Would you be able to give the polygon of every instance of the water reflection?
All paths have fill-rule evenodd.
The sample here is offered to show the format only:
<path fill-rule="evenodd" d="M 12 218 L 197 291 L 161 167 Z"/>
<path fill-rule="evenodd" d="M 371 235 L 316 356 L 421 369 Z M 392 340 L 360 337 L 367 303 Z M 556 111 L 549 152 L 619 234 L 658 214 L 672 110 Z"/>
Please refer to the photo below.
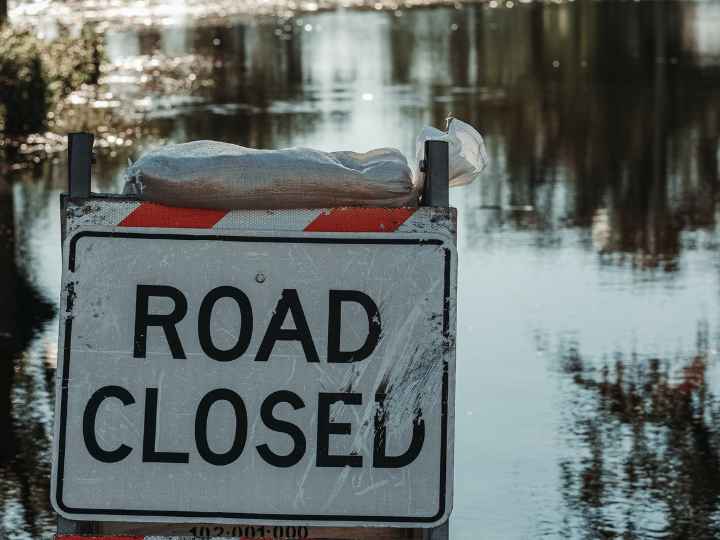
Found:
<path fill-rule="evenodd" d="M 15 244 L 15 214 L 12 194 L 4 181 L 0 179 L 0 282 L 4 283 L 0 291 L 0 367 L 0 431 L 3 435 L 0 447 L 0 508 L 2 512 L 1 529 L 8 534 L 13 530 L 25 531 L 32 536 L 40 536 L 48 531 L 53 519 L 48 507 L 50 461 L 48 453 L 51 439 L 51 411 L 49 407 L 54 381 L 54 350 L 51 351 L 52 363 L 45 361 L 48 355 L 36 349 L 44 344 L 36 340 L 45 324 L 53 319 L 55 313 L 54 304 L 45 299 L 28 279 L 27 269 L 17 266 L 16 256 L 21 248 Z M 55 343 L 47 342 L 54 349 Z"/>
<path fill-rule="evenodd" d="M 103 67 L 100 88 L 75 97 L 55 123 L 56 130 L 90 129 L 98 135 L 95 191 L 119 190 L 126 160 L 162 142 L 209 138 L 257 147 L 304 145 L 330 150 L 394 146 L 413 156 L 414 135 L 426 124 L 440 125 L 449 112 L 478 125 L 485 136 L 492 163 L 482 183 L 452 191 L 460 216 L 460 282 L 455 510 L 453 538 L 588 537 L 712 537 L 717 513 L 717 470 L 715 328 L 719 328 L 716 214 L 720 168 L 720 52 L 718 3 L 638 2 L 513 3 L 513 8 L 479 5 L 384 11 L 337 11 L 299 16 L 212 22 L 198 26 L 135 26 L 105 31 L 104 42 L 111 63 Z M 0 320 L 0 427 L 5 434 L 0 460 L 0 530 L 15 538 L 49 537 L 53 527 L 46 500 L 56 322 L 52 309 L 59 294 L 59 221 L 57 195 L 65 185 L 65 163 L 40 153 L 31 140 L 12 160 L 30 156 L 30 165 L 0 180 L 0 276 L 3 280 Z M 549 341 L 568 335 L 553 354 L 537 355 L 536 336 Z"/>
<path fill-rule="evenodd" d="M 709 348 L 707 327 L 698 330 L 698 343 L 693 355 L 670 361 L 654 357 L 645 358 L 618 353 L 598 366 L 583 356 L 578 343 L 565 343 L 561 349 L 562 371 L 574 385 L 565 415 L 568 456 L 561 461 L 562 494 L 570 514 L 566 519 L 578 530 L 583 530 L 587 538 L 635 538 L 655 535 L 676 538 L 716 538 L 718 531 L 718 502 L 720 495 L 720 436 L 717 427 L 720 416 L 720 405 L 708 376 L 709 363 L 713 360 Z"/>
<path fill-rule="evenodd" d="M 504 191 L 486 203 L 535 206 L 539 215 L 525 224 L 544 229 L 567 225 L 604 228 L 601 251 L 638 252 L 643 265 L 656 265 L 678 254 L 682 229 L 714 226 L 718 170 L 717 152 L 719 132 L 715 121 L 720 103 L 711 88 L 718 85 L 719 68 L 703 68 L 696 51 L 686 49 L 681 34 L 697 14 L 679 4 L 654 2 L 631 5 L 586 3 L 550 10 L 534 4 L 523 17 L 505 18 L 491 11 L 479 13 L 495 22 L 484 21 L 483 30 L 495 23 L 495 30 L 479 34 L 485 53 L 478 83 L 487 88 L 503 87 L 505 98 L 488 105 L 474 96 L 453 98 L 453 111 L 480 124 L 501 139 L 491 144 L 493 163 L 500 164 Z M 611 28 L 612 39 L 604 37 Z"/>

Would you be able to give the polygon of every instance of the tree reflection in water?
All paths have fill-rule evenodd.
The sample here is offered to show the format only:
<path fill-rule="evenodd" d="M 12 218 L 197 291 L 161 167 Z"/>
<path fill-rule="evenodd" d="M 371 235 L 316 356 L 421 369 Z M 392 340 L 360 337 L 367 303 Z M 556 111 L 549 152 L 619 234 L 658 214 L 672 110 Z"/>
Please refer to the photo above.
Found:
<path fill-rule="evenodd" d="M 36 340 L 46 324 L 54 318 L 55 309 L 30 282 L 25 268 L 19 268 L 16 262 L 16 247 L 15 214 L 10 189 L 0 177 L 0 281 L 3 285 L 0 291 L 0 429 L 2 440 L 0 447 L 0 536 L 10 538 L 33 538 L 46 537 L 54 525 L 54 514 L 49 510 L 50 441 L 52 430 L 52 404 L 55 354 L 54 341 Z"/>
<path fill-rule="evenodd" d="M 567 456 L 560 463 L 562 494 L 568 513 L 563 523 L 568 530 L 583 531 L 586 538 L 640 538 L 651 537 L 701 539 L 718 537 L 720 490 L 720 434 L 717 428 L 720 420 L 720 405 L 709 384 L 712 365 L 707 328 L 701 327 L 698 332 L 698 344 L 693 355 L 673 361 L 617 353 L 613 360 L 598 368 L 583 356 L 577 343 L 567 342 L 561 346 L 562 372 L 571 379 L 570 406 L 563 416 L 568 446 Z"/>

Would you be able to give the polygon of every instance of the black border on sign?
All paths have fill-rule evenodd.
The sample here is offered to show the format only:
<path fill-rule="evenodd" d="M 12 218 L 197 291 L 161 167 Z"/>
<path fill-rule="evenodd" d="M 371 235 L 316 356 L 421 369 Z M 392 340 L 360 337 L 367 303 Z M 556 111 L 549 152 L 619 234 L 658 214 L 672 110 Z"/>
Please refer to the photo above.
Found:
<path fill-rule="evenodd" d="M 63 348 L 63 370 L 62 374 L 56 491 L 56 503 L 64 513 L 81 515 L 152 516 L 187 518 L 209 518 L 266 520 L 271 521 L 303 520 L 323 522 L 354 522 L 433 523 L 443 517 L 446 507 L 446 491 L 447 471 L 449 366 L 447 357 L 443 354 L 442 394 L 441 401 L 441 456 L 439 510 L 433 517 L 328 515 L 236 513 L 230 512 L 206 512 L 146 510 L 115 510 L 84 508 L 72 508 L 65 505 L 62 501 L 67 421 L 67 408 L 72 322 L 72 318 L 65 319 L 65 330 Z M 359 238 L 301 237 L 241 236 L 217 234 L 151 233 L 81 231 L 72 237 L 69 244 L 68 269 L 73 273 L 75 269 L 76 245 L 82 237 L 95 237 L 184 240 L 205 240 L 239 242 L 318 243 L 325 244 L 365 244 L 444 245 L 443 241 L 438 239 L 382 238 Z M 443 331 L 444 349 L 446 353 L 450 343 L 450 334 L 451 249 L 444 248 Z"/>

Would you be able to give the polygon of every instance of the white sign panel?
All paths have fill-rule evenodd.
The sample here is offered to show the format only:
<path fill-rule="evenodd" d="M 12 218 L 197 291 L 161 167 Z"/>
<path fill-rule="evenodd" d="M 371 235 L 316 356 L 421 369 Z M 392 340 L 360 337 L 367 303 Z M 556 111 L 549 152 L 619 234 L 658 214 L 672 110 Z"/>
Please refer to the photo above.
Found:
<path fill-rule="evenodd" d="M 221 231 L 97 228 L 78 229 L 65 241 L 61 333 L 52 496 L 55 509 L 69 519 L 178 522 L 259 523 L 289 522 L 310 524 L 432 526 L 445 520 L 451 508 L 454 369 L 455 250 L 452 238 L 434 234 L 398 233 L 231 233 Z"/>

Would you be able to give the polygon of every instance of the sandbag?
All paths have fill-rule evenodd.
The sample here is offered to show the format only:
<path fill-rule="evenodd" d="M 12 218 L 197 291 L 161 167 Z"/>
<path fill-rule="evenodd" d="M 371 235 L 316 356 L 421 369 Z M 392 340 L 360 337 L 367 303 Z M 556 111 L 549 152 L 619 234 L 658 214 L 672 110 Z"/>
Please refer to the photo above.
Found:
<path fill-rule="evenodd" d="M 385 148 L 359 153 L 347 151 L 329 153 L 307 148 L 292 148 L 277 150 L 259 150 L 216 141 L 196 141 L 187 143 L 167 145 L 144 154 L 128 168 L 124 193 L 134 195 L 141 199 L 173 206 L 222 209 L 254 209 L 321 208 L 351 206 L 399 207 L 418 205 L 418 193 L 413 183 L 413 173 L 405 157 L 397 149 Z"/>

